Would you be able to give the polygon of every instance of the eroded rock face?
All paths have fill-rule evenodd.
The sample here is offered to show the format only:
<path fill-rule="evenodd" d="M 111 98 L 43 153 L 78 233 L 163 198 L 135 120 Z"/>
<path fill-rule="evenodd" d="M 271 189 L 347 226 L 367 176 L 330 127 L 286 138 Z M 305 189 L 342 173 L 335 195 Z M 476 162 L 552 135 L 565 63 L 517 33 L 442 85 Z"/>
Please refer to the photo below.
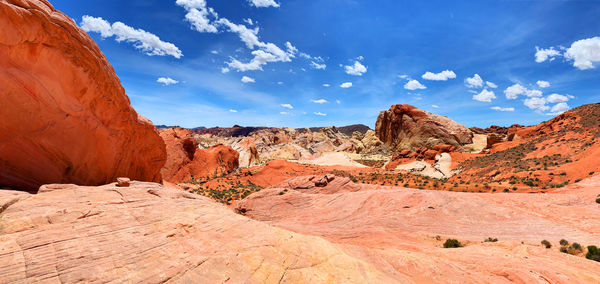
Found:
<path fill-rule="evenodd" d="M 445 117 L 429 113 L 410 105 L 393 105 L 389 110 L 381 112 L 378 117 L 375 131 L 378 138 L 385 143 L 397 149 L 406 149 L 418 147 L 425 147 L 430 148 L 436 145 L 443 144 L 448 144 L 458 148 L 466 144 L 472 143 L 473 135 L 472 131 L 464 126 Z"/>
<path fill-rule="evenodd" d="M 0 206 L 3 210 L 0 231 L 0 283 L 87 283 L 104 282 L 127 283 L 367 283 L 387 283 L 392 281 L 373 266 L 352 256 L 339 247 L 321 238 L 299 234 L 265 224 L 234 213 L 229 209 L 206 198 L 156 184 L 132 181 L 129 188 L 118 187 L 114 184 L 97 187 L 81 187 L 73 185 L 50 185 L 36 195 L 13 191 L 0 191 Z"/>
<path fill-rule="evenodd" d="M 167 161 L 161 172 L 165 180 L 175 183 L 187 182 L 193 178 L 197 178 L 218 176 L 229 173 L 239 167 L 239 153 L 229 146 L 225 146 L 220 144 L 204 149 L 199 149 L 198 144 L 191 130 L 177 127 L 166 129 L 160 129 L 160 135 L 166 144 L 167 150 Z"/>
<path fill-rule="evenodd" d="M 109 183 L 121 176 L 148 181 L 161 181 L 160 170 L 164 164 L 166 156 L 165 147 L 151 122 L 136 113 L 113 69 L 92 39 L 67 16 L 57 11 L 46 1 L 20 0 L 0 0 L 0 103 L 0 142 L 0 185 L 27 190 L 36 190 L 40 185 L 48 183 L 73 183 L 85 185 L 96 185 Z"/>

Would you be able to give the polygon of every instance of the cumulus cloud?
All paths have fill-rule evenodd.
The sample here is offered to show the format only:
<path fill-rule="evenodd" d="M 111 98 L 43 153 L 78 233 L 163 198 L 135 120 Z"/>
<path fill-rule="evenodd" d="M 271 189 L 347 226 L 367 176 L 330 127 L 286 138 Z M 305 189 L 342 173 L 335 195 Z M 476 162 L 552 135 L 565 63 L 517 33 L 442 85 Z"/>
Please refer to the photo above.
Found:
<path fill-rule="evenodd" d="M 570 98 L 567 96 L 562 95 L 558 94 L 554 93 L 556 94 L 552 94 L 546 97 L 547 102 L 552 103 L 558 103 L 565 102 L 569 101 Z"/>
<path fill-rule="evenodd" d="M 347 82 L 343 83 L 339 86 L 342 88 L 349 88 L 353 86 L 353 83 L 351 82 Z"/>
<path fill-rule="evenodd" d="M 565 58 L 573 61 L 573 66 L 581 70 L 591 69 L 595 68 L 594 63 L 600 62 L 600 37 L 594 37 L 586 39 L 579 40 L 573 43 L 570 48 L 568 48 L 564 54 Z"/>
<path fill-rule="evenodd" d="M 540 49 L 540 48 L 536 46 L 535 60 L 537 63 L 541 63 L 546 61 L 547 60 L 553 61 L 556 57 L 561 55 L 560 51 L 557 50 L 553 47 L 546 49 Z"/>
<path fill-rule="evenodd" d="M 318 70 L 325 70 L 326 68 L 326 64 L 321 64 L 317 63 L 314 61 L 311 62 L 311 67 Z"/>
<path fill-rule="evenodd" d="M 328 103 L 328 101 L 324 99 L 320 99 L 316 100 L 312 99 L 310 101 L 314 103 L 321 104 Z"/>
<path fill-rule="evenodd" d="M 452 79 L 456 78 L 456 74 L 452 71 L 450 70 L 446 70 L 439 73 L 435 73 L 429 72 L 429 71 L 422 75 L 422 78 L 427 80 L 442 81 L 447 81 L 448 79 Z"/>
<path fill-rule="evenodd" d="M 276 7 L 276 8 L 280 6 L 281 5 L 274 0 L 249 0 L 249 2 L 252 6 L 260 8 L 267 7 Z"/>
<path fill-rule="evenodd" d="M 232 58 L 226 63 L 228 67 L 239 72 L 261 70 L 264 65 L 271 62 L 290 62 L 299 50 L 289 42 L 285 42 L 285 49 L 281 48 L 275 44 L 261 41 L 258 36 L 259 28 L 249 28 L 242 24 L 236 24 L 230 21 L 226 18 L 220 18 L 218 14 L 211 8 L 207 7 L 205 0 L 177 0 L 176 4 L 187 10 L 186 20 L 191 23 L 193 29 L 199 32 L 203 32 L 214 33 L 222 31 L 226 31 L 237 34 L 240 39 L 246 46 L 250 50 L 253 57 L 250 61 L 245 62 Z M 273 6 L 273 4 L 278 5 L 274 0 L 253 0 L 253 4 L 258 7 L 269 7 L 267 5 Z"/>
<path fill-rule="evenodd" d="M 473 100 L 484 102 L 491 102 L 493 98 L 494 100 L 496 97 L 493 91 L 490 91 L 486 89 L 485 89 L 480 92 L 480 93 L 473 96 Z"/>
<path fill-rule="evenodd" d="M 469 78 L 469 77 L 465 79 L 465 85 L 469 88 L 479 88 L 483 87 L 483 81 L 481 77 L 477 74 L 474 74 L 474 76 Z"/>
<path fill-rule="evenodd" d="M 544 94 L 539 90 L 531 90 L 519 84 L 515 84 L 511 86 L 504 90 L 504 93 L 507 99 L 515 99 L 520 95 L 524 95 L 531 98 L 534 97 L 540 97 Z"/>
<path fill-rule="evenodd" d="M 497 106 L 494 106 L 490 108 L 490 109 L 503 112 L 511 112 L 515 111 L 515 109 L 511 107 L 505 108 Z"/>
<path fill-rule="evenodd" d="M 293 106 L 290 104 L 281 104 L 281 108 L 282 107 L 290 109 L 293 109 Z"/>
<path fill-rule="evenodd" d="M 232 109 L 230 109 L 229 112 L 233 113 L 237 113 L 239 111 Z"/>
<path fill-rule="evenodd" d="M 561 102 L 552 107 L 549 114 L 552 115 L 556 115 L 561 114 L 566 111 L 570 109 L 570 107 L 567 103 L 563 102 Z"/>
<path fill-rule="evenodd" d="M 247 19 L 242 20 L 249 25 L 254 25 L 254 23 L 252 19 L 251 18 L 247 18 Z"/>
<path fill-rule="evenodd" d="M 550 83 L 547 81 L 540 80 L 536 82 L 539 87 L 541 88 L 545 88 L 550 87 Z"/>
<path fill-rule="evenodd" d="M 243 76 L 241 80 L 244 83 L 255 83 L 255 79 L 252 78 L 247 76 Z"/>
<path fill-rule="evenodd" d="M 405 89 L 410 90 L 425 89 L 427 88 L 418 81 L 416 80 L 411 80 L 405 84 L 404 87 Z"/>
<path fill-rule="evenodd" d="M 331 85 L 326 83 L 321 86 L 325 87 L 330 87 Z"/>
<path fill-rule="evenodd" d="M 318 112 L 314 112 L 315 115 L 322 116 L 327 116 L 327 114 L 325 113 Z"/>
<path fill-rule="evenodd" d="M 546 105 L 547 102 L 545 98 L 537 97 L 531 97 L 533 98 L 528 98 L 524 100 L 524 105 L 531 109 L 541 111 L 546 111 L 550 109 L 550 107 Z"/>
<path fill-rule="evenodd" d="M 166 86 L 170 85 L 177 84 L 180 82 L 169 77 L 161 77 L 157 79 L 157 82 L 162 84 Z"/>
<path fill-rule="evenodd" d="M 494 88 L 494 89 L 498 87 L 495 83 L 488 81 L 486 81 L 486 86 L 490 88 Z"/>
<path fill-rule="evenodd" d="M 162 41 L 158 36 L 140 29 L 133 28 L 121 22 L 116 22 L 111 25 L 110 23 L 99 17 L 98 18 L 86 15 L 84 15 L 80 24 L 80 27 L 87 32 L 94 32 L 98 33 L 104 38 L 108 38 L 114 36 L 117 42 L 124 42 L 132 43 L 135 48 L 140 50 L 145 54 L 151 56 L 162 56 L 169 55 L 179 59 L 184 55 L 178 47 L 171 43 Z"/>
<path fill-rule="evenodd" d="M 230 72 L 230 69 L 226 67 L 222 67 L 221 70 L 221 72 L 225 74 L 226 73 Z"/>
<path fill-rule="evenodd" d="M 367 72 L 367 68 L 358 61 L 355 61 L 354 65 L 344 66 L 345 72 L 350 75 L 358 76 L 362 76 L 363 74 Z"/>

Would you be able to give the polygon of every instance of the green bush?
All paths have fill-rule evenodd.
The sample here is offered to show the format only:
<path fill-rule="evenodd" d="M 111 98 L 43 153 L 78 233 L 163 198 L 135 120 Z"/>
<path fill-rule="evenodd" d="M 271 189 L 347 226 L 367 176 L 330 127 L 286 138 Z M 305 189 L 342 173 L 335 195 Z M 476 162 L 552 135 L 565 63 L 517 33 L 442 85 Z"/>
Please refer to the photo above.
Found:
<path fill-rule="evenodd" d="M 540 242 L 542 243 L 541 244 L 547 248 L 548 249 L 552 247 L 551 243 L 549 241 L 545 240 L 544 240 Z"/>
<path fill-rule="evenodd" d="M 488 238 L 483 241 L 486 242 L 497 242 L 498 240 L 499 239 L 495 238 L 488 237 Z"/>
<path fill-rule="evenodd" d="M 463 246 L 458 240 L 454 239 L 447 239 L 443 246 L 445 247 L 443 248 L 458 248 Z"/>
<path fill-rule="evenodd" d="M 588 253 L 586 254 L 586 258 L 592 260 L 600 262 L 600 250 L 598 247 L 594 246 L 588 246 Z"/>
<path fill-rule="evenodd" d="M 559 241 L 560 245 L 565 246 L 566 246 L 570 243 L 566 240 L 564 239 L 562 239 Z"/>
<path fill-rule="evenodd" d="M 575 244 L 574 242 L 571 246 L 573 249 L 581 251 L 582 249 L 581 245 L 580 244 L 575 242 Z"/>
<path fill-rule="evenodd" d="M 596 200 L 597 201 L 595 202 L 600 204 L 600 198 L 599 196 Z"/>

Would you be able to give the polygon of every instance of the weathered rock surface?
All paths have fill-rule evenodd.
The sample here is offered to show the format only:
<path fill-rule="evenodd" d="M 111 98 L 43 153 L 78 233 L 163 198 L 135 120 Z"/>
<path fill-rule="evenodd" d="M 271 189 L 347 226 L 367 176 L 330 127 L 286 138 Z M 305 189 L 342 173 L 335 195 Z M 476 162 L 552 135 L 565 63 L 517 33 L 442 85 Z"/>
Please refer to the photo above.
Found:
<path fill-rule="evenodd" d="M 165 180 L 175 183 L 187 182 L 193 178 L 211 177 L 229 173 L 238 168 L 239 162 L 239 153 L 229 146 L 220 145 L 216 145 L 206 149 L 199 149 L 198 144 L 191 130 L 178 127 L 160 130 L 160 135 L 163 139 L 167 148 L 167 161 L 161 172 Z"/>
<path fill-rule="evenodd" d="M 391 282 L 391 280 L 370 264 L 348 255 L 341 248 L 321 238 L 290 232 L 235 214 L 229 209 L 204 197 L 164 187 L 158 184 L 134 182 L 127 188 L 117 187 L 113 184 L 97 187 L 81 187 L 73 185 L 47 185 L 36 195 L 12 191 L 0 191 L 0 206 L 2 213 L 0 224 L 0 283 L 72 283 L 76 282 L 91 283 L 107 282 L 128 283 L 341 283 Z"/>
<path fill-rule="evenodd" d="M 510 283 L 593 283 L 600 279 L 600 263 L 559 252 L 557 243 L 562 238 L 585 245 L 600 243 L 600 232 L 596 229 L 600 226 L 599 207 L 595 202 L 595 196 L 600 193 L 600 176 L 568 187 L 559 193 L 545 194 L 464 193 L 437 191 L 423 191 L 405 188 L 355 184 L 345 178 L 335 177 L 323 187 L 315 184 L 324 176 L 307 176 L 293 179 L 251 195 L 238 204 L 237 210 L 254 219 L 296 232 L 323 237 L 333 243 L 341 245 L 346 253 L 373 265 L 397 281 L 404 283 Z M 467 245 L 463 248 L 445 249 L 441 246 L 446 238 L 456 238 Z M 551 249 L 545 249 L 539 244 L 544 238 L 556 245 Z M 499 238 L 497 243 L 482 242 L 489 237 Z"/>
<path fill-rule="evenodd" d="M 446 117 L 433 114 L 427 112 L 410 105 L 393 105 L 389 110 L 381 112 L 377 119 L 375 131 L 378 138 L 385 143 L 397 149 L 408 149 L 418 147 L 426 147 L 430 148 L 439 144 L 448 144 L 458 148 L 463 145 L 472 143 L 473 134 L 471 130 L 460 124 Z"/>
<path fill-rule="evenodd" d="M 47 183 L 74 183 L 86 185 L 106 184 L 121 176 L 139 180 L 161 181 L 160 170 L 164 164 L 166 156 L 164 145 L 151 122 L 135 112 L 113 69 L 92 39 L 67 16 L 56 10 L 46 1 L 22 0 L 2 0 L 0 4 L 0 62 L 0 112 L 3 116 L 0 120 L 0 185 L 27 190 L 35 190 L 41 185 Z"/>

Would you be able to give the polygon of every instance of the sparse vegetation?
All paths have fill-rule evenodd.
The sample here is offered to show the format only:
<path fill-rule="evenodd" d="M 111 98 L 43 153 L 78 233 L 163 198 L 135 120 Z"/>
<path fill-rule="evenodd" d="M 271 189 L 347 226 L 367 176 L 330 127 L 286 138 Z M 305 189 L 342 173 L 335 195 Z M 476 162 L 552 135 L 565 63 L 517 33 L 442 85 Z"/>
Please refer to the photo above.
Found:
<path fill-rule="evenodd" d="M 565 246 L 569 245 L 569 242 L 567 240 L 563 239 L 562 238 L 559 242 L 559 243 L 561 246 Z"/>
<path fill-rule="evenodd" d="M 454 239 L 447 239 L 444 244 L 444 248 L 458 248 L 463 246 L 458 240 Z"/>
<path fill-rule="evenodd" d="M 497 242 L 498 240 L 499 239 L 495 238 L 488 237 L 488 238 L 483 241 L 486 242 Z"/>
<path fill-rule="evenodd" d="M 548 249 L 552 247 L 551 243 L 549 241 L 545 240 L 544 240 L 542 241 L 541 242 L 541 243 L 544 247 Z"/>
<path fill-rule="evenodd" d="M 586 255 L 586 258 L 592 260 L 599 262 L 600 262 L 600 250 L 598 247 L 594 246 L 589 246 L 587 247 L 588 251 Z"/>

